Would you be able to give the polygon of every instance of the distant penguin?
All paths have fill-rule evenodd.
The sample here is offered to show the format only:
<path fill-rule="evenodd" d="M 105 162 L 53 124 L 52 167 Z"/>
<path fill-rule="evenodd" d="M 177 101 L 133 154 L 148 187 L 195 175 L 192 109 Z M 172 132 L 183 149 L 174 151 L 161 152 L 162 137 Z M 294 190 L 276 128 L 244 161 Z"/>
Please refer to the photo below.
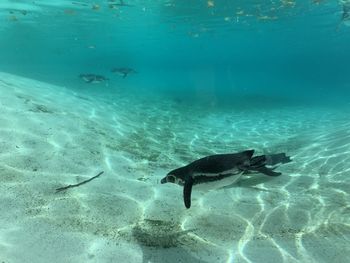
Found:
<path fill-rule="evenodd" d="M 111 70 L 112 72 L 117 74 L 123 77 L 124 78 L 126 78 L 129 74 L 133 74 L 137 73 L 134 69 L 125 67 L 120 67 L 122 68 L 115 68 Z"/>
<path fill-rule="evenodd" d="M 119 0 L 119 3 L 115 3 L 115 1 L 110 1 L 110 3 L 109 7 L 113 9 L 114 8 L 118 6 L 132 6 L 132 5 L 125 3 L 124 0 Z"/>
<path fill-rule="evenodd" d="M 100 75 L 92 74 L 80 74 L 79 77 L 80 78 L 87 83 L 100 83 L 105 81 L 109 79 L 105 77 Z"/>
<path fill-rule="evenodd" d="M 170 182 L 183 186 L 183 196 L 185 207 L 190 209 L 191 203 L 191 199 L 192 187 L 196 185 L 206 184 L 210 187 L 215 188 L 217 183 L 221 183 L 220 185 L 222 188 L 222 181 L 225 181 L 226 185 L 232 184 L 240 178 L 244 174 L 255 172 L 259 172 L 269 176 L 278 176 L 282 174 L 274 171 L 275 167 L 269 168 L 265 165 L 272 166 L 281 163 L 286 163 L 291 162 L 291 159 L 283 153 L 268 155 L 264 155 L 253 157 L 254 150 L 247 150 L 239 153 L 222 154 L 218 154 L 205 157 L 195 161 L 185 166 L 176 169 L 169 172 L 161 181 L 162 184 Z"/>

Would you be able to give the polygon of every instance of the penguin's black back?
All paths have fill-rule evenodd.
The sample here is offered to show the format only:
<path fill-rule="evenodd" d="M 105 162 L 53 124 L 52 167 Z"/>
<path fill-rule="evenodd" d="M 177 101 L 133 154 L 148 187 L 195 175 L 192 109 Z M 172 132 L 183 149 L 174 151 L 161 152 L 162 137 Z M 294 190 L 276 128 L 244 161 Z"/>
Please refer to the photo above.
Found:
<path fill-rule="evenodd" d="M 208 156 L 195 161 L 191 163 L 185 168 L 192 173 L 211 173 L 215 174 L 216 173 L 220 173 L 242 166 L 246 164 L 249 165 L 249 162 L 252 157 L 254 153 L 254 150 L 249 150 L 238 153 L 230 154 L 220 154 Z"/>

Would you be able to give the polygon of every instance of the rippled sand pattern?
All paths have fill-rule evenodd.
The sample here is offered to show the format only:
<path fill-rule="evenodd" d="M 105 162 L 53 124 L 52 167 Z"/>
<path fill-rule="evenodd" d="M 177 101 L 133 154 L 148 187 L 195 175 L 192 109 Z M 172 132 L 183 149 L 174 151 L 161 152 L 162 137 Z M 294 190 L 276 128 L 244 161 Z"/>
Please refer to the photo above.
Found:
<path fill-rule="evenodd" d="M 83 90 L 75 91 L 7 74 L 0 74 L 0 262 L 17 262 L 348 262 L 350 255 L 349 241 L 350 235 L 350 117 L 342 111 L 330 109 L 292 108 L 265 110 L 232 110 L 204 109 L 175 101 L 128 96 L 120 91 L 92 96 Z M 278 168 L 284 175 L 272 178 L 257 174 L 242 179 L 236 186 L 206 193 L 193 190 L 193 207 L 187 211 L 183 206 L 181 187 L 174 185 L 162 185 L 158 182 L 168 171 L 203 156 L 216 153 L 241 151 L 252 147 L 259 153 L 285 152 L 292 156 L 293 162 Z M 87 184 L 55 194 L 56 188 L 86 180 L 103 170 L 104 174 Z"/>

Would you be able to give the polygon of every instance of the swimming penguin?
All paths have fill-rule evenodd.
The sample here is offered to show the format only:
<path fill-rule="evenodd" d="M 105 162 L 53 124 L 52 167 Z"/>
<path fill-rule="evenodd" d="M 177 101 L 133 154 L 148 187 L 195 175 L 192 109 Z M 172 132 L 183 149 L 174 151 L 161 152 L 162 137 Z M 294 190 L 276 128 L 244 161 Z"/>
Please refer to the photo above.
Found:
<path fill-rule="evenodd" d="M 282 163 L 287 163 L 292 160 L 284 153 L 269 155 L 253 156 L 255 150 L 247 150 L 239 153 L 221 154 L 212 155 L 197 160 L 185 166 L 176 169 L 169 172 L 161 181 L 162 184 L 170 182 L 183 186 L 183 195 L 185 207 L 190 209 L 191 203 L 191 197 L 192 187 L 196 185 L 213 184 L 218 182 L 225 181 L 226 185 L 232 184 L 240 178 L 244 174 L 259 172 L 269 176 L 278 176 L 282 174 L 273 170 L 277 167 L 273 167 L 269 168 L 265 166 L 273 166 Z"/>
<path fill-rule="evenodd" d="M 115 68 L 111 70 L 114 73 L 116 73 L 120 75 L 124 78 L 125 78 L 130 74 L 138 73 L 134 70 L 135 69 L 124 67 L 120 67 L 122 68 Z"/>
<path fill-rule="evenodd" d="M 79 77 L 84 81 L 87 83 L 100 83 L 105 81 L 109 79 L 105 77 L 100 75 L 92 74 L 80 74 Z"/>

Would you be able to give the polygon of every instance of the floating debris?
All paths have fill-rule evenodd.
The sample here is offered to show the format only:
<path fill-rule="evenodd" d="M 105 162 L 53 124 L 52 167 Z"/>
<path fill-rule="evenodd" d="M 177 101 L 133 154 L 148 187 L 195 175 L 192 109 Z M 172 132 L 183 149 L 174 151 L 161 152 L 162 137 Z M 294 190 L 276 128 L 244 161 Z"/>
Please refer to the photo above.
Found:
<path fill-rule="evenodd" d="M 76 184 L 69 185 L 62 187 L 56 189 L 56 193 L 66 190 L 71 188 L 78 187 L 91 181 L 97 178 L 105 172 L 103 171 L 101 171 L 101 172 L 94 176 L 88 179 Z"/>
<path fill-rule="evenodd" d="M 277 16 L 273 16 L 261 15 L 262 16 L 258 16 L 257 19 L 260 20 L 266 20 L 264 21 L 271 20 L 276 20 L 279 18 Z"/>
<path fill-rule="evenodd" d="M 13 15 L 9 17 L 9 20 L 15 22 L 19 21 L 18 20 L 17 16 Z"/>
<path fill-rule="evenodd" d="M 207 6 L 210 8 L 215 6 L 215 4 L 213 0 L 208 0 L 207 2 Z"/>
<path fill-rule="evenodd" d="M 296 3 L 294 0 L 282 0 L 281 3 L 282 1 L 282 5 L 290 7 L 295 7 Z"/>
<path fill-rule="evenodd" d="M 82 6 L 88 7 L 89 5 L 89 4 L 81 2 L 77 2 L 75 1 L 73 2 L 72 3 L 72 4 Z"/>
<path fill-rule="evenodd" d="M 64 12 L 65 14 L 70 15 L 75 15 L 76 13 L 76 11 L 72 9 L 65 9 Z"/>
<path fill-rule="evenodd" d="M 100 9 L 100 5 L 96 4 L 93 4 L 92 7 L 93 10 L 99 10 Z"/>

